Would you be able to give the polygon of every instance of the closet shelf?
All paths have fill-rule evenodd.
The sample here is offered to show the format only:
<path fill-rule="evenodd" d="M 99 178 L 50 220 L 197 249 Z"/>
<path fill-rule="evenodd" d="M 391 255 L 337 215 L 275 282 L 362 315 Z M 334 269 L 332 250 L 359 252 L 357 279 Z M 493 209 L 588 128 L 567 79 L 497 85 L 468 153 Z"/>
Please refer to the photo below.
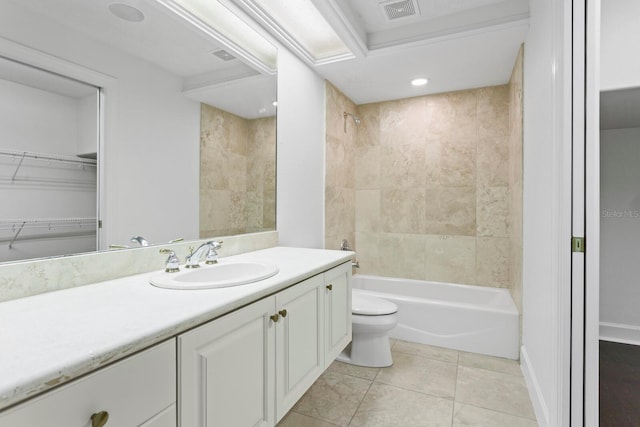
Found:
<path fill-rule="evenodd" d="M 97 167 L 97 160 L 95 159 L 80 158 L 71 156 L 23 151 L 1 149 L 0 152 L 0 156 L 5 157 L 9 157 L 18 162 L 10 179 L 10 183 L 14 184 L 19 171 L 22 166 L 25 159 L 31 160 L 51 162 L 76 165 L 81 166 L 83 170 L 86 167 Z M 18 180 L 22 180 L 20 177 Z"/>
<path fill-rule="evenodd" d="M 36 236 L 19 237 L 23 230 L 39 230 L 53 233 L 57 236 L 61 234 L 70 236 L 87 234 L 96 230 L 97 218 L 38 218 L 36 219 L 14 219 L 0 220 L 0 233 L 11 235 L 7 238 L 1 240 L 4 241 L 9 241 L 9 247 L 11 250 L 13 243 L 17 240 L 25 240 Z M 41 234 L 36 238 L 44 238 Z M 67 231 L 60 231 L 63 229 L 67 229 Z"/>
<path fill-rule="evenodd" d="M 6 156 L 16 158 L 59 162 L 77 164 L 89 166 L 97 166 L 97 160 L 90 158 L 80 158 L 73 156 L 69 156 L 53 154 L 32 152 L 25 151 L 9 150 L 2 149 L 4 150 L 0 150 L 0 156 Z"/>

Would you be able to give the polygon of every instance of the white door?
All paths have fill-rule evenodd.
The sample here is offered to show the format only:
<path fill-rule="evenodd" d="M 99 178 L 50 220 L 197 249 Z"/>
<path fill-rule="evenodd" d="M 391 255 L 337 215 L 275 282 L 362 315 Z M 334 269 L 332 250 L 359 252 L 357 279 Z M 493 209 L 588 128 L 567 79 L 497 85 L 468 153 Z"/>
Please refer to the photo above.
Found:
<path fill-rule="evenodd" d="M 584 252 L 574 250 L 572 257 L 572 327 L 571 360 L 571 426 L 597 426 L 599 421 L 598 410 L 599 282 L 600 167 L 599 146 L 599 70 L 600 2 L 595 0 L 587 2 L 574 1 L 573 44 L 573 168 L 572 235 L 586 239 L 582 243 Z"/>

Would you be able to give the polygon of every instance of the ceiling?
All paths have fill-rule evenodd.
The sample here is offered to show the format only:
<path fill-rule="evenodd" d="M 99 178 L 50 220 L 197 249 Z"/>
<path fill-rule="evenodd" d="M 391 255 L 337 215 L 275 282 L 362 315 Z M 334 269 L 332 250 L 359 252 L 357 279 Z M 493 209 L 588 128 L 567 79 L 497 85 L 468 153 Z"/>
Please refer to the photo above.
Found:
<path fill-rule="evenodd" d="M 123 51 L 132 56 L 154 64 L 167 71 L 182 78 L 183 86 L 189 97 L 200 102 L 204 102 L 246 118 L 254 118 L 275 114 L 275 107 L 271 104 L 276 97 L 276 76 L 262 74 L 239 59 L 224 61 L 211 53 L 221 50 L 221 43 L 202 31 L 195 31 L 191 25 L 154 0 L 124 0 L 120 2 L 132 4 L 144 13 L 146 19 L 137 23 L 122 21 L 109 11 L 108 6 L 114 0 L 56 0 L 53 8 L 51 0 L 9 0 L 0 5 L 0 13 L 12 13 L 19 10 L 29 17 L 29 28 L 47 28 L 37 22 L 52 21 L 101 44 Z M 232 94 L 224 84 L 228 82 L 233 82 L 234 90 L 243 92 Z M 0 35 L 12 39 L 8 36 L 0 28 Z M 247 83 L 245 89 L 237 80 Z M 0 62 L 0 74 L 4 66 Z"/>
<path fill-rule="evenodd" d="M 288 34 L 285 28 L 304 27 L 287 25 L 256 11 L 260 3 L 287 2 L 291 0 L 218 0 L 224 4 L 231 4 L 242 9 L 323 77 L 329 80 L 356 103 L 361 104 L 508 83 L 520 44 L 524 42 L 528 28 L 528 0 L 307 0 L 348 48 L 348 54 L 316 58 L 295 42 L 295 34 Z M 166 8 L 175 0 L 117 0 L 137 6 L 145 15 L 145 21 L 135 24 L 118 19 L 109 12 L 107 6 L 115 0 L 55 0 L 56 7 L 51 7 L 51 0 L 6 0 L 0 8 L 2 14 L 7 5 L 28 10 L 42 19 L 52 20 L 97 41 L 157 65 L 182 78 L 186 95 L 247 118 L 256 115 L 257 110 L 247 98 L 273 109 L 271 104 L 275 97 L 275 76 L 264 77 L 263 73 L 237 59 L 226 62 L 210 54 L 220 48 L 220 44 L 206 32 L 194 30 L 193 26 Z M 402 15 L 406 6 L 413 7 L 415 15 L 388 20 L 384 5 Z M 231 92 L 225 83 L 235 80 L 236 90 L 241 90 L 240 81 L 249 81 L 253 76 L 256 80 L 243 92 Z M 430 84 L 419 88 L 412 87 L 408 82 L 415 77 L 428 77 Z M 398 1 L 410 4 L 397 5 Z"/>
<path fill-rule="evenodd" d="M 342 54 L 334 59 L 315 57 L 289 41 L 296 36 L 287 33 L 288 25 L 279 23 L 259 6 L 260 0 L 231 0 L 264 25 L 265 29 L 358 104 L 508 83 L 519 48 L 524 41 L 528 30 L 529 0 L 310 0 L 351 51 L 348 60 Z M 417 76 L 429 78 L 429 84 L 419 89 L 410 86 L 408 81 Z M 412 8 L 415 14 L 390 20 L 387 10 L 395 11 L 397 16 L 408 13 Z M 279 3 L 287 0 L 271 0 Z"/>
<path fill-rule="evenodd" d="M 95 95 L 98 88 L 87 84 L 36 68 L 17 62 L 0 57 L 0 79 L 5 80 L 34 88 L 51 92 L 71 98 L 83 98 L 88 96 Z"/>

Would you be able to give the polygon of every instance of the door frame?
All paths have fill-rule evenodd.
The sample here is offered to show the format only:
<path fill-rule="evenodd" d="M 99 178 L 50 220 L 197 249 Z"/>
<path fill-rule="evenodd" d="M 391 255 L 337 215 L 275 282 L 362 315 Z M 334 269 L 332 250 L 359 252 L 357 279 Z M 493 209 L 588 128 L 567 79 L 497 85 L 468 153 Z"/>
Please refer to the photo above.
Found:
<path fill-rule="evenodd" d="M 585 254 L 585 313 L 584 330 L 585 334 L 584 357 L 584 426 L 599 426 L 599 294 L 600 284 L 599 280 L 600 268 L 600 138 L 599 113 L 600 91 L 600 0 L 586 1 L 586 54 L 585 65 L 586 71 L 585 96 L 585 204 L 586 234 L 588 238 L 588 249 Z"/>
<path fill-rule="evenodd" d="M 600 0 L 574 1 L 573 10 L 573 106 L 572 181 L 572 236 L 585 238 L 585 252 L 572 252 L 571 339 L 571 426 L 597 427 L 599 422 L 599 319 L 600 207 L 599 104 L 599 52 L 600 30 Z"/>

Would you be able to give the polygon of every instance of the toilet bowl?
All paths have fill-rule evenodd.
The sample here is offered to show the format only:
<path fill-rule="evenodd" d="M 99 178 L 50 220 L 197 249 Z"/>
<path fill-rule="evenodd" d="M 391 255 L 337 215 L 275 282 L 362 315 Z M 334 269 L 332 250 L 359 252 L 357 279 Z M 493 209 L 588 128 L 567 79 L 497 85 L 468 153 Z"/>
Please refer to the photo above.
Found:
<path fill-rule="evenodd" d="M 392 365 L 392 360 L 388 332 L 395 327 L 398 321 L 396 313 L 398 309 L 397 305 L 389 301 L 368 295 L 357 289 L 352 289 L 352 341 L 338 357 L 337 360 L 350 364 L 369 367 L 386 367 Z"/>

